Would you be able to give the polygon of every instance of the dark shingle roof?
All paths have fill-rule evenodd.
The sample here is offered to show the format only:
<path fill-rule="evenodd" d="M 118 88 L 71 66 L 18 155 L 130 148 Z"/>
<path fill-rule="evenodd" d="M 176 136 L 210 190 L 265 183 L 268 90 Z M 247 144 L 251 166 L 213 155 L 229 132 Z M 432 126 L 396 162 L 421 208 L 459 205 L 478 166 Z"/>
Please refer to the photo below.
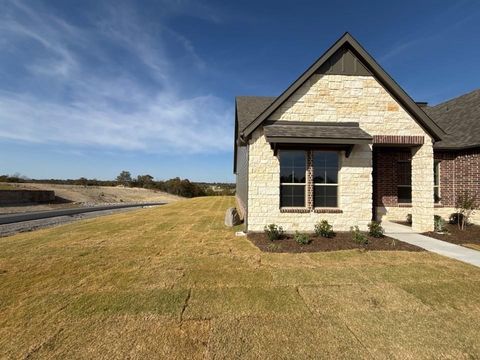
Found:
<path fill-rule="evenodd" d="M 480 89 L 479 89 L 437 105 L 433 107 L 425 107 L 424 110 L 439 126 L 443 128 L 447 135 L 444 135 L 443 139 L 435 144 L 435 149 L 462 149 L 480 146 Z"/>
<path fill-rule="evenodd" d="M 295 142 L 300 140 L 307 143 L 342 143 L 346 144 L 365 143 L 371 143 L 373 137 L 358 127 L 358 123 L 320 123 L 310 122 L 287 124 L 278 121 L 272 125 L 268 125 L 264 127 L 265 134 L 268 142 Z"/>
<path fill-rule="evenodd" d="M 236 104 L 238 124 L 238 135 L 263 112 L 277 97 L 257 96 L 236 96 Z"/>

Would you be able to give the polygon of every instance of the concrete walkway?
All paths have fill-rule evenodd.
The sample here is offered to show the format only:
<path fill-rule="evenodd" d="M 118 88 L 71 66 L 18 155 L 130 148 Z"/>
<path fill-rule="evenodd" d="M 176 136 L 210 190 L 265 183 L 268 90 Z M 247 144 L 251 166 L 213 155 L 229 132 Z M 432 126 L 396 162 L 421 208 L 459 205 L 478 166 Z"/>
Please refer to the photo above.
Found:
<path fill-rule="evenodd" d="M 417 246 L 429 251 L 448 257 L 479 267 L 480 267 L 480 251 L 478 251 L 429 237 L 413 232 L 410 227 L 387 221 L 382 221 L 382 225 L 385 230 L 385 235 L 398 240 Z"/>

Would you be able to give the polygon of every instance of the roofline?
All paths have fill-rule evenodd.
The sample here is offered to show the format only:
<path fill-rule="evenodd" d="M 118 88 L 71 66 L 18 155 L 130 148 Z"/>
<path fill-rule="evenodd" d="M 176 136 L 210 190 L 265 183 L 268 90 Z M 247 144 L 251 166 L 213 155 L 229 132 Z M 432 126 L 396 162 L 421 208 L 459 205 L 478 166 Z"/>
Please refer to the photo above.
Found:
<path fill-rule="evenodd" d="M 444 146 L 440 145 L 436 146 L 434 145 L 433 149 L 439 151 L 458 151 L 467 150 L 480 149 L 480 144 L 472 144 L 474 145 L 455 146 L 454 145 L 450 146 L 448 145 Z"/>
<path fill-rule="evenodd" d="M 241 136 L 246 138 L 267 118 L 287 100 L 290 96 L 314 74 L 317 69 L 321 66 L 338 50 L 345 44 L 349 44 L 353 49 L 362 59 L 364 64 L 373 75 L 378 78 L 384 87 L 397 98 L 406 111 L 415 118 L 422 128 L 428 132 L 436 141 L 440 140 L 445 133 L 410 97 L 383 69 L 363 47 L 347 32 L 343 36 L 336 41 L 331 47 L 296 80 L 269 106 L 250 124 L 242 131 Z"/>
<path fill-rule="evenodd" d="M 353 137 L 343 138 L 321 137 L 300 137 L 278 136 L 266 136 L 267 142 L 272 143 L 285 143 L 308 144 L 339 144 L 343 145 L 360 144 L 373 144 L 373 138 L 365 138 Z"/>

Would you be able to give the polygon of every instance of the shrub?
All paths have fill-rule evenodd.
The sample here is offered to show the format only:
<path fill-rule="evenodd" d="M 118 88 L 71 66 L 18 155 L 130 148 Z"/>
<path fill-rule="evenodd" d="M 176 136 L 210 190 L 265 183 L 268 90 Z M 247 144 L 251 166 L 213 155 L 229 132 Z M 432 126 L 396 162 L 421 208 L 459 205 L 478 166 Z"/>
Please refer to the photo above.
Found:
<path fill-rule="evenodd" d="M 435 232 L 444 232 L 445 230 L 445 223 L 444 219 L 440 216 L 439 215 L 435 215 L 434 218 L 434 228 Z"/>
<path fill-rule="evenodd" d="M 369 235 L 376 238 L 380 238 L 384 236 L 384 230 L 380 223 L 375 221 L 371 221 L 368 225 L 369 231 Z"/>
<path fill-rule="evenodd" d="M 303 245 L 309 244 L 311 241 L 310 236 L 309 238 L 308 234 L 303 233 L 299 233 L 297 230 L 294 236 L 294 239 L 298 244 Z"/>
<path fill-rule="evenodd" d="M 461 222 L 463 221 L 463 215 L 459 213 L 452 213 L 449 217 L 449 223 L 453 225 L 457 225 Z"/>
<path fill-rule="evenodd" d="M 358 226 L 354 226 L 356 227 L 351 227 L 350 230 L 352 234 L 352 238 L 354 242 L 361 245 L 365 245 L 368 244 L 368 239 L 365 234 L 360 231 Z"/>
<path fill-rule="evenodd" d="M 315 227 L 315 232 L 317 236 L 321 236 L 326 238 L 330 238 L 334 236 L 333 227 L 333 226 L 329 224 L 327 220 L 321 220 L 321 222 L 316 224 Z"/>
<path fill-rule="evenodd" d="M 278 244 L 272 243 L 268 245 L 267 248 L 268 251 L 275 252 L 281 250 L 281 246 Z"/>
<path fill-rule="evenodd" d="M 473 215 L 474 211 L 477 207 L 477 201 L 476 196 L 470 195 L 466 190 L 463 195 L 459 195 L 456 200 L 456 209 L 458 214 L 461 215 L 458 219 L 458 227 L 462 230 L 464 230 L 466 225 L 469 223 L 470 216 Z"/>
<path fill-rule="evenodd" d="M 407 214 L 406 221 L 407 223 L 411 225 L 412 223 L 412 214 Z"/>
<path fill-rule="evenodd" d="M 282 227 L 275 224 L 270 224 L 264 227 L 264 231 L 270 241 L 278 240 L 283 236 L 284 232 Z"/>

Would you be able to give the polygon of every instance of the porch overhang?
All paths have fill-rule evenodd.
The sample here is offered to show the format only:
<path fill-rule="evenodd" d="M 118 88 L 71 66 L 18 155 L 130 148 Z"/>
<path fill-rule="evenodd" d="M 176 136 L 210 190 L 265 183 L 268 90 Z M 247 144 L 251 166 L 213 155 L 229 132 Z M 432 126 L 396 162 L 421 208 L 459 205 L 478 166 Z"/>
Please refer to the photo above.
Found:
<path fill-rule="evenodd" d="M 285 147 L 290 148 L 308 148 L 331 149 L 338 149 L 345 150 L 347 158 L 350 154 L 354 145 L 361 144 L 373 144 L 373 137 L 360 128 L 358 123 L 327 123 L 278 121 L 264 127 L 264 132 L 267 142 L 269 142 L 275 154 L 279 148 Z"/>
<path fill-rule="evenodd" d="M 406 148 L 417 147 L 423 145 L 425 141 L 425 136 L 411 136 L 399 135 L 401 136 L 393 135 L 373 135 L 373 145 L 377 147 L 408 147 Z"/>

